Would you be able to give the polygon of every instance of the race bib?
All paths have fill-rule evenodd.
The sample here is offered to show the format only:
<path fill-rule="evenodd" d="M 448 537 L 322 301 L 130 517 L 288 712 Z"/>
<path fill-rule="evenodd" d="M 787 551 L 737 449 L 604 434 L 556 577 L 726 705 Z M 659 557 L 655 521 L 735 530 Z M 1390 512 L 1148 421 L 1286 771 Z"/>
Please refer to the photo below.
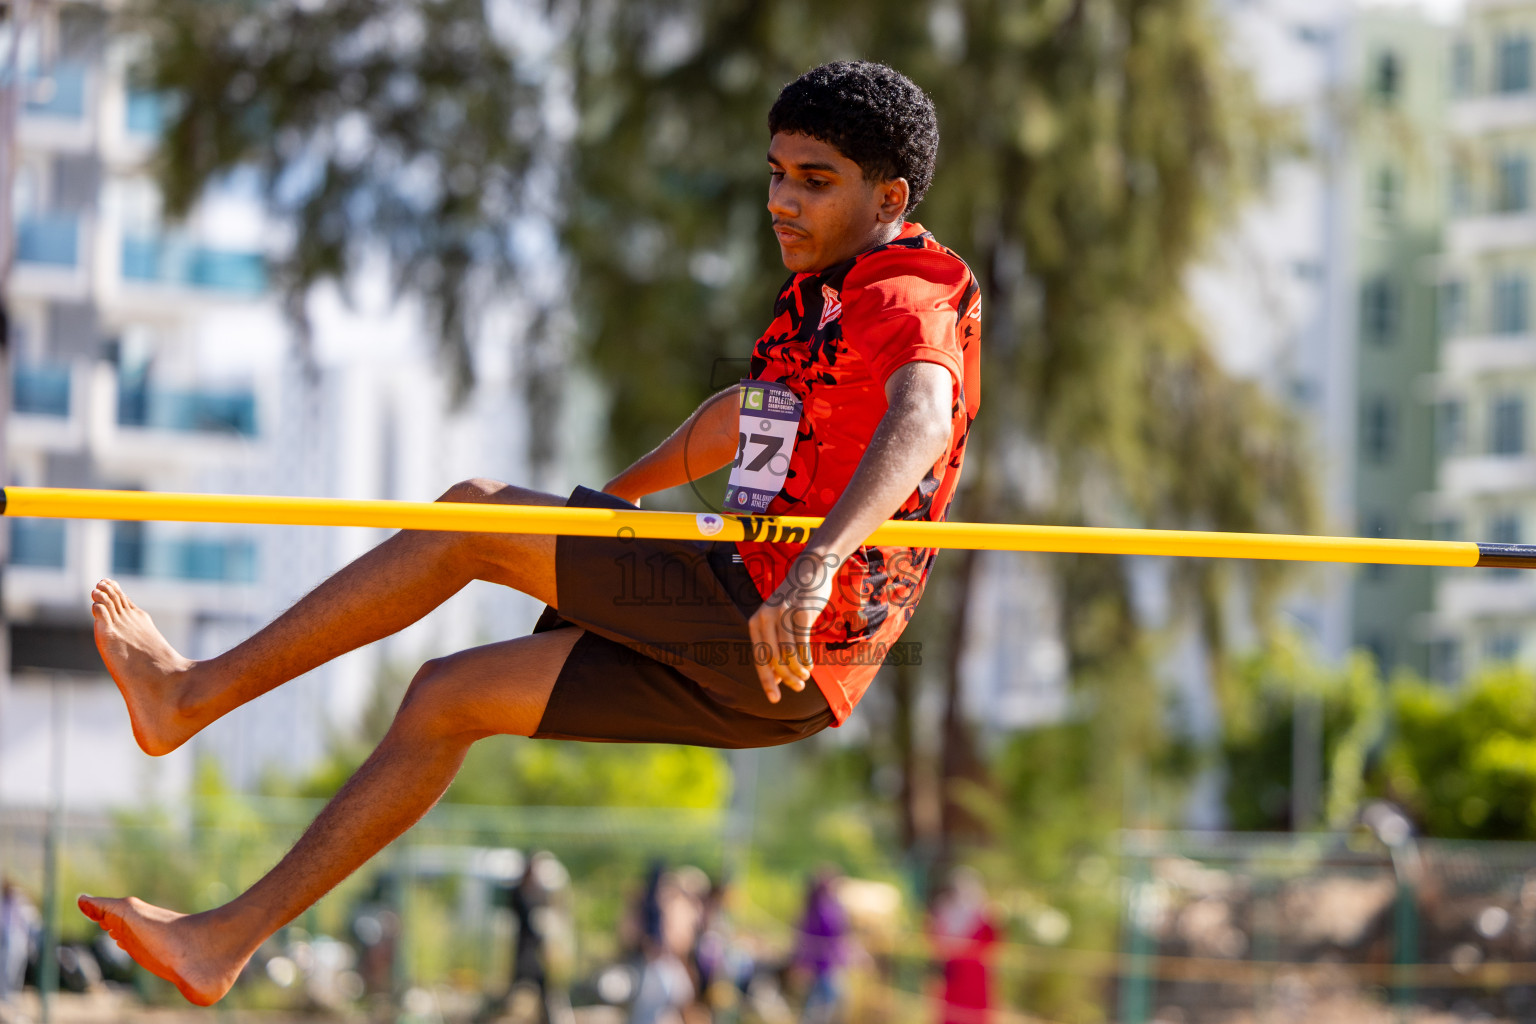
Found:
<path fill-rule="evenodd" d="M 754 514 L 766 512 L 770 503 L 782 487 L 789 470 L 802 409 L 801 402 L 787 386 L 774 382 L 745 379 L 741 381 L 737 454 L 731 470 L 725 498 L 725 511 Z"/>

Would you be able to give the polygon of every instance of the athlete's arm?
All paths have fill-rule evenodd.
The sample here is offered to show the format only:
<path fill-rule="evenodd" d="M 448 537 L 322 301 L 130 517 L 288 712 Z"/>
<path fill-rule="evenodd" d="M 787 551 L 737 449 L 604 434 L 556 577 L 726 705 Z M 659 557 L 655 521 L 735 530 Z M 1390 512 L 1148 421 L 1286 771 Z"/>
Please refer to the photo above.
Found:
<path fill-rule="evenodd" d="M 637 504 L 642 496 L 684 484 L 718 470 L 735 459 L 738 443 L 739 385 L 733 385 L 709 398 L 662 443 L 603 486 L 603 491 Z"/>
<path fill-rule="evenodd" d="M 912 362 L 899 367 L 886 381 L 888 407 L 846 489 L 816 529 L 779 588 L 748 622 L 753 642 L 766 643 L 773 657 L 756 668 L 769 701 L 778 702 L 780 683 L 801 691 L 813 668 L 808 642 L 812 625 L 830 599 L 836 570 L 877 528 L 898 510 L 949 446 L 952 426 L 953 376 L 943 365 L 930 362 Z M 777 656 L 789 643 L 798 646 L 799 657 L 785 660 Z"/>

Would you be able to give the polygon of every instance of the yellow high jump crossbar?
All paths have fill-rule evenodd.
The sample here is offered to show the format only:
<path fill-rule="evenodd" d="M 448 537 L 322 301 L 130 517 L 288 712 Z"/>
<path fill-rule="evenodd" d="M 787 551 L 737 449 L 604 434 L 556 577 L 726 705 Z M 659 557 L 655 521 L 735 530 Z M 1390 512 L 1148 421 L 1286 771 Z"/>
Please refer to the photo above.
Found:
<path fill-rule="evenodd" d="M 822 520 L 808 517 L 781 517 L 490 504 L 145 492 L 17 486 L 0 489 L 0 515 L 15 517 L 327 526 L 696 540 L 803 541 Z M 933 523 L 891 520 L 877 528 L 868 543 L 918 547 L 1464 567 L 1536 568 L 1536 545 L 1238 533 L 949 522 Z"/>

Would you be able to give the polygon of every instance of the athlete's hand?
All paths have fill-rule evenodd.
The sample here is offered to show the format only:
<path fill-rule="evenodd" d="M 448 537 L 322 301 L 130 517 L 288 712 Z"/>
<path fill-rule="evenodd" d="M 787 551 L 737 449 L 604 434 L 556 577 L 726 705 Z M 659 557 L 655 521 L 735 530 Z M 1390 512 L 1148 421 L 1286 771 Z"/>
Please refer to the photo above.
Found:
<path fill-rule="evenodd" d="M 813 653 L 810 642 L 812 627 L 830 600 L 835 579 L 836 559 L 805 552 L 792 563 L 784 581 L 748 621 L 750 636 L 754 644 L 754 662 L 759 679 L 769 703 L 777 703 L 781 698 L 780 685 L 798 692 L 803 690 L 813 670 Z"/>

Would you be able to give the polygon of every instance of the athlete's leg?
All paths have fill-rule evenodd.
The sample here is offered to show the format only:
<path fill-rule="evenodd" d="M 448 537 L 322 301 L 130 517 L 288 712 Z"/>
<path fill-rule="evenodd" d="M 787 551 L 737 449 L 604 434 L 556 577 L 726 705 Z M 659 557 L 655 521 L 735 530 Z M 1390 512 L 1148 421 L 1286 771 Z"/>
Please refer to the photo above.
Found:
<path fill-rule="evenodd" d="M 174 983 L 189 1000 L 204 1006 L 223 996 L 258 946 L 417 821 L 444 793 L 473 741 L 497 733 L 528 735 L 537 729 L 554 683 L 581 630 L 564 628 L 466 651 L 425 665 L 414 679 L 386 737 L 278 865 L 248 891 L 219 909 L 186 916 L 134 900 L 81 897 L 79 906 L 143 966 Z"/>
<path fill-rule="evenodd" d="M 228 652 L 206 661 L 190 661 L 171 648 L 144 611 L 136 607 L 114 581 L 102 580 L 91 595 L 98 647 L 127 704 L 136 741 L 147 754 L 166 754 L 224 714 L 339 655 L 389 635 L 420 619 L 472 580 L 483 579 L 516 588 L 547 604 L 555 605 L 554 536 L 423 531 L 402 531 L 337 572 L 264 628 Z M 561 497 L 489 481 L 471 480 L 454 486 L 439 501 L 563 505 Z"/>

